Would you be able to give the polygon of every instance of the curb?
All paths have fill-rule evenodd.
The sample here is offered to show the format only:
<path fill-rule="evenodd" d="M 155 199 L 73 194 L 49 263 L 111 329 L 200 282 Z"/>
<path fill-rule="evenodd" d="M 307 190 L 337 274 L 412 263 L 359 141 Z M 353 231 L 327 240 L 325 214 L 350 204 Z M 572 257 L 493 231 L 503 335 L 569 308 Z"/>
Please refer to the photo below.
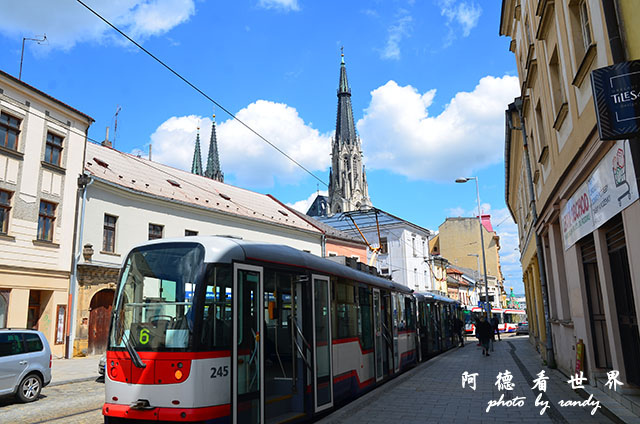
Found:
<path fill-rule="evenodd" d="M 48 384 L 47 387 L 51 387 L 69 384 L 87 381 L 94 380 L 99 380 L 97 379 L 102 377 L 100 376 L 91 376 L 87 377 L 81 377 L 73 379 L 57 381 L 53 381 Z"/>

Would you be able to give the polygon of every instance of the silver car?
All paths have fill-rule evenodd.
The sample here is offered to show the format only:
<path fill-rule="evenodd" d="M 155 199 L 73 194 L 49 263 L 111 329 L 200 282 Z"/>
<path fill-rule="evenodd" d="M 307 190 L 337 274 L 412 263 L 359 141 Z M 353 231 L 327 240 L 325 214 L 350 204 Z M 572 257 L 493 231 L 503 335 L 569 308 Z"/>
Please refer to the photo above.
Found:
<path fill-rule="evenodd" d="M 15 395 L 21 402 L 31 402 L 39 398 L 41 389 L 51 382 L 51 363 L 52 357 L 49 345 L 44 335 L 37 330 L 0 329 L 0 395 Z"/>

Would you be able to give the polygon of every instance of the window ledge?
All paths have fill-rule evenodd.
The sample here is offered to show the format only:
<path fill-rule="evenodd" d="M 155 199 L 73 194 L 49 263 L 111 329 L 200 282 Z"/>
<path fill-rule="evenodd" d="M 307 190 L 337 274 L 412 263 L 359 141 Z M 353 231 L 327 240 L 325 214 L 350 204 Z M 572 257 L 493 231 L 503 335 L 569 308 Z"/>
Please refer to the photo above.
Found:
<path fill-rule="evenodd" d="M 111 256 L 120 257 L 121 257 L 121 254 L 113 252 L 101 251 L 98 253 Z"/>
<path fill-rule="evenodd" d="M 13 236 L 7 235 L 9 234 L 0 233 L 0 240 L 9 241 L 15 241 L 15 237 Z"/>
<path fill-rule="evenodd" d="M 583 57 L 578 67 L 572 83 L 573 86 L 577 87 L 581 86 L 585 78 L 588 74 L 592 64 L 596 56 L 596 44 L 591 44 L 588 48 Z"/>
<path fill-rule="evenodd" d="M 63 174 L 67 173 L 66 172 L 65 168 L 59 166 L 45 161 L 41 161 L 41 164 L 43 167 L 56 172 Z"/>
<path fill-rule="evenodd" d="M 57 243 L 51 242 L 52 241 L 40 240 L 33 240 L 32 243 L 37 246 L 48 247 L 54 248 L 58 248 L 61 246 Z"/>
<path fill-rule="evenodd" d="M 18 151 L 7 148 L 3 146 L 0 146 L 0 153 L 3 153 L 13 157 L 17 159 L 22 160 L 24 156 L 24 154 Z"/>
<path fill-rule="evenodd" d="M 568 113 L 568 104 L 569 103 L 565 102 L 560 107 L 553 125 L 553 128 L 557 131 L 559 131 Z"/>

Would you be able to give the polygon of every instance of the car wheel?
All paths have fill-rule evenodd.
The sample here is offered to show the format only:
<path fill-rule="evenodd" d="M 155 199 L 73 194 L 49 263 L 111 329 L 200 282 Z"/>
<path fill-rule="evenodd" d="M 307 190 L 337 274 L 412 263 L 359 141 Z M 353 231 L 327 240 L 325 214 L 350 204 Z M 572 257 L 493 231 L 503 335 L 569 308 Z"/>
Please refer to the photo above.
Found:
<path fill-rule="evenodd" d="M 42 387 L 42 379 L 38 375 L 34 374 L 30 374 L 25 377 L 21 382 L 18 388 L 17 395 L 19 400 L 25 403 L 35 401 L 39 397 Z"/>

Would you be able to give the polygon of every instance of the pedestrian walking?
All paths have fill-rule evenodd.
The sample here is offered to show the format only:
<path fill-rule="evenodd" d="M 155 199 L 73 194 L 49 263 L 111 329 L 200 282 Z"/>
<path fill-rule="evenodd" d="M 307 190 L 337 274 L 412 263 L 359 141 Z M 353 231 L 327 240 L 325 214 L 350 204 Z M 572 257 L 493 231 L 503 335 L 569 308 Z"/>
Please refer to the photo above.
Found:
<path fill-rule="evenodd" d="M 464 345 L 464 340 L 463 333 L 464 325 L 463 321 L 459 318 L 455 317 L 453 321 L 453 326 L 454 334 L 460 346 L 458 347 L 463 347 Z"/>
<path fill-rule="evenodd" d="M 501 341 L 499 327 L 499 321 L 497 317 L 495 315 L 492 319 L 491 323 L 494 330 L 494 333 L 497 334 L 498 341 Z"/>
<path fill-rule="evenodd" d="M 479 339 L 482 347 L 482 351 L 483 355 L 490 356 L 489 349 L 490 343 L 494 335 L 493 326 L 486 320 L 484 316 L 481 316 L 478 324 L 476 328 L 476 332 Z"/>

